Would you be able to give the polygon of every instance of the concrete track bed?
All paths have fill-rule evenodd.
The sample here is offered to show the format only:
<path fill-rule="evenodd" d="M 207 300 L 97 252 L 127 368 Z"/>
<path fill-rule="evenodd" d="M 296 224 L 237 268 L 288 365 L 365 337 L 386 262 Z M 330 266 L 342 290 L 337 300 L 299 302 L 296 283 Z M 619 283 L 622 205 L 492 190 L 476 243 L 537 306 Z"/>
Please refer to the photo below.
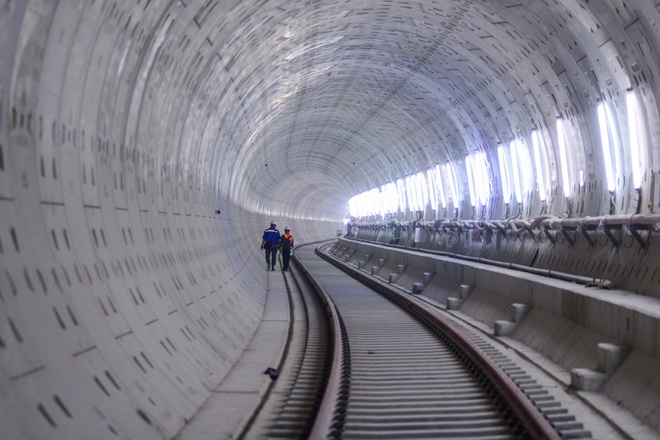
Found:
<path fill-rule="evenodd" d="M 534 351 L 539 366 L 587 400 L 610 399 L 613 407 L 628 410 L 657 433 L 660 429 L 660 371 L 657 367 L 660 360 L 660 300 L 621 290 L 608 290 L 495 266 L 410 250 L 350 240 L 339 239 L 334 251 L 352 255 L 351 264 L 358 266 L 358 261 L 368 255 L 369 259 L 361 269 L 371 274 L 371 267 L 383 258 L 386 262 L 378 273 L 379 278 L 388 279 L 382 274 L 391 272 L 401 264 L 405 267 L 395 284 L 409 277 L 429 272 L 434 275 L 423 288 L 421 295 L 456 313 L 472 320 L 484 331 L 503 340 L 514 340 L 525 350 Z M 615 423 L 628 423 L 631 419 L 614 415 Z M 411 288 L 401 285 L 403 291 Z"/>

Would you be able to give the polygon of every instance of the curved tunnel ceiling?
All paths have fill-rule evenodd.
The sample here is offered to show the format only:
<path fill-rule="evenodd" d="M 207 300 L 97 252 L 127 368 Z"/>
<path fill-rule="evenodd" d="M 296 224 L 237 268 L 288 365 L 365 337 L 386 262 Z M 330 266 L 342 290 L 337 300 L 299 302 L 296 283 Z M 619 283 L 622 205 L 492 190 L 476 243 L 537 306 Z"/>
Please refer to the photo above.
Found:
<path fill-rule="evenodd" d="M 347 199 L 356 193 L 449 160 L 460 160 L 472 149 L 492 150 L 498 143 L 529 134 L 533 128 L 552 127 L 557 116 L 581 114 L 601 96 L 603 83 L 619 94 L 629 88 L 632 75 L 621 67 L 608 32 L 616 29 L 609 7 L 592 7 L 572 2 L 534 2 L 528 6 L 513 2 L 350 2 L 304 5 L 293 3 L 278 5 L 237 3 L 232 7 L 215 2 L 164 7 L 162 17 L 150 30 L 161 44 L 149 49 L 156 57 L 145 84 L 152 106 L 170 114 L 147 125 L 160 128 L 164 120 L 173 136 L 163 140 L 179 153 L 177 160 L 185 163 L 205 157 L 223 163 L 210 171 L 219 172 L 221 189 L 243 204 L 334 219 L 344 216 Z M 635 44 L 623 41 L 616 43 L 634 53 Z M 131 44 L 121 34 L 114 47 Z M 592 146 L 585 142 L 583 155 L 590 157 Z M 118 20 L 120 24 L 131 19 L 126 14 Z"/>
<path fill-rule="evenodd" d="M 171 438 L 192 417 L 231 368 L 260 324 L 266 303 L 267 282 L 258 242 L 271 217 L 292 228 L 297 243 L 332 238 L 348 212 L 348 201 L 353 195 L 448 161 L 455 164 L 462 202 L 457 208 L 459 218 L 472 218 L 464 160 L 475 149 L 486 154 L 493 202 L 487 217 L 504 218 L 496 147 L 540 130 L 549 157 L 550 197 L 542 212 L 538 194 L 529 197 L 536 212 L 578 216 L 608 215 L 615 196 L 624 214 L 657 212 L 654 175 L 660 152 L 660 120 L 657 104 L 660 38 L 658 6 L 649 0 L 439 0 L 405 1 L 146 0 L 14 1 L 0 2 L 0 371 L 0 429 L 30 437 L 97 437 Z M 600 150 L 596 112 L 599 98 L 612 105 L 623 134 L 627 129 L 625 103 L 628 88 L 639 96 L 648 142 L 643 150 L 644 174 L 639 192 L 629 184 L 630 159 L 618 164 L 618 181 L 613 196 L 605 187 L 605 166 Z M 556 118 L 563 118 L 571 128 L 573 175 L 583 171 L 587 192 L 573 181 L 564 191 L 573 197 L 573 213 L 563 196 Z M 612 266 L 609 254 L 601 252 L 600 264 Z"/>
<path fill-rule="evenodd" d="M 80 27 L 60 32 L 59 39 L 74 42 L 59 69 L 66 74 L 64 96 L 80 96 L 75 104 L 64 101 L 69 126 L 77 120 L 79 111 L 98 99 L 105 102 L 97 114 L 80 113 L 80 131 L 99 132 L 99 141 L 120 142 L 138 157 L 134 160 L 145 181 L 179 181 L 191 191 L 218 190 L 254 212 L 264 211 L 318 219 L 341 220 L 352 195 L 447 161 L 461 162 L 467 153 L 477 149 L 493 152 L 498 143 L 529 135 L 535 127 L 551 133 L 556 117 L 572 117 L 582 147 L 576 149 L 580 169 L 597 176 L 587 158 L 595 156 L 589 137 L 588 112 L 604 94 L 620 95 L 649 68 L 622 27 L 635 16 L 627 5 L 623 10 L 571 2 L 533 2 L 528 5 L 507 1 L 451 1 L 427 2 L 332 2 L 316 4 L 223 2 L 136 3 L 132 9 L 102 1 L 76 10 Z M 65 6 L 51 12 L 28 6 L 28 15 L 39 26 L 70 24 Z M 49 37 L 48 33 L 25 35 L 27 44 Z M 638 62 L 623 65 L 624 57 L 637 57 Z M 550 161 L 558 154 L 550 142 Z M 640 2 L 652 15 L 658 12 Z"/>

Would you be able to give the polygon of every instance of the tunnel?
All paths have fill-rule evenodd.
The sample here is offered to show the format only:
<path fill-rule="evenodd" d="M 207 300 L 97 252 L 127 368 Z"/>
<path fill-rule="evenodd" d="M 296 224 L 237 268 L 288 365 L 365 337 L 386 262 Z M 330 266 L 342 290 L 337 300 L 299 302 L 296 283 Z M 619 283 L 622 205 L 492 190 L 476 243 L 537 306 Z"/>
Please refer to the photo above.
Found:
<path fill-rule="evenodd" d="M 0 438 L 174 438 L 191 421 L 244 352 L 264 316 L 269 288 L 260 237 L 271 222 L 290 227 L 298 244 L 335 239 L 372 239 L 380 226 L 408 225 L 410 248 L 423 247 L 425 226 L 445 233 L 443 245 L 455 255 L 549 270 L 624 290 L 626 298 L 644 299 L 649 322 L 657 322 L 660 296 L 658 238 L 660 123 L 657 103 L 660 55 L 660 6 L 652 0 L 328 0 L 297 1 L 227 0 L 4 0 L 0 10 Z M 636 334 L 648 368 L 658 359 L 658 327 Z M 659 410 L 657 390 L 637 416 L 650 424 Z M 649 372 L 648 389 L 659 390 L 660 379 Z M 522 239 L 534 227 L 541 239 Z M 499 242 L 494 234 L 518 236 Z M 599 314 L 583 305 L 580 313 Z"/>

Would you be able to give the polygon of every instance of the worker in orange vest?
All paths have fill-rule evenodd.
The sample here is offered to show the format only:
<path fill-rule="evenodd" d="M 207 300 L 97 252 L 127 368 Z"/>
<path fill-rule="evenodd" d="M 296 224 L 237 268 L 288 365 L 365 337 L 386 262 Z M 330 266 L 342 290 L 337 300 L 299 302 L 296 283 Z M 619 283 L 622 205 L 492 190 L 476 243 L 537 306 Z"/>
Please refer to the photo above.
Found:
<path fill-rule="evenodd" d="M 293 253 L 294 242 L 294 238 L 290 233 L 290 229 L 287 225 L 284 230 L 285 233 L 281 236 L 279 245 L 279 249 L 282 257 L 283 263 L 283 270 L 288 272 L 290 258 Z"/>

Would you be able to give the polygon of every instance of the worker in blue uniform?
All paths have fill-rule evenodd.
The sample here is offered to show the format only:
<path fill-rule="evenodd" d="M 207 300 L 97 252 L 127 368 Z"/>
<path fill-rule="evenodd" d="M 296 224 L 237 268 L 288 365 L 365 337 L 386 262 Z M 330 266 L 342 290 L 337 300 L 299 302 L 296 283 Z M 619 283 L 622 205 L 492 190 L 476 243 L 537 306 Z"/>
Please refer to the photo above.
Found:
<path fill-rule="evenodd" d="M 277 225 L 274 219 L 269 228 L 264 231 L 262 238 L 261 249 L 264 250 L 265 248 L 265 256 L 267 264 L 267 270 L 275 270 L 277 252 L 280 239 L 280 232 L 276 228 Z"/>

